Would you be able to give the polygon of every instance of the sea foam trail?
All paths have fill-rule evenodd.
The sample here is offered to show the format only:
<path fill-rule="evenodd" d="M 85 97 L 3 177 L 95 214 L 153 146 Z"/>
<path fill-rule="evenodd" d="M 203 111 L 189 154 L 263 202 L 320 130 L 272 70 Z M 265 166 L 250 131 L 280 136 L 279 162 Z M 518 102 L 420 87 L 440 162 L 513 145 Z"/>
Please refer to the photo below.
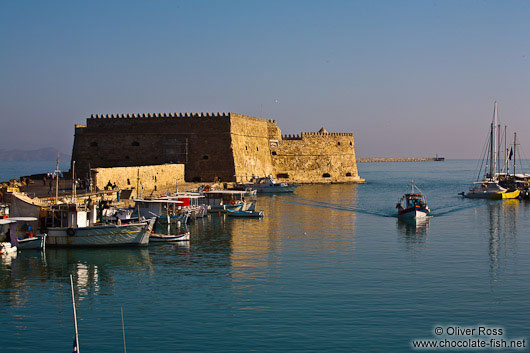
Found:
<path fill-rule="evenodd" d="M 299 200 L 293 201 L 283 201 L 284 203 L 288 203 L 314 207 L 330 209 L 348 212 L 352 212 L 364 214 L 375 215 L 373 216 L 396 218 L 397 216 L 393 208 L 390 210 L 377 210 L 365 209 L 353 206 L 346 205 L 314 200 L 301 197 L 298 197 Z M 430 216 L 435 217 L 440 217 L 462 211 L 479 207 L 482 203 L 478 202 L 475 202 L 460 206 L 446 206 L 448 207 L 437 208 L 431 212 Z"/>
<path fill-rule="evenodd" d="M 351 206 L 347 206 L 338 204 L 334 204 L 330 203 L 311 200 L 305 200 L 300 201 L 281 201 L 287 204 L 294 204 L 320 208 L 337 210 L 340 211 L 358 213 L 367 214 L 382 217 L 394 217 L 394 215 L 383 211 L 362 209 Z"/>

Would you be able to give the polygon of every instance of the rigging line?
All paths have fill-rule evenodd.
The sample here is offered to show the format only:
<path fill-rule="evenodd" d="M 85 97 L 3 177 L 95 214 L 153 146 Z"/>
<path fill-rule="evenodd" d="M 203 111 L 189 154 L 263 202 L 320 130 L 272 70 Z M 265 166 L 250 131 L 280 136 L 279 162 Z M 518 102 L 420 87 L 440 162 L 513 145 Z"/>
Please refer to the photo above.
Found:
<path fill-rule="evenodd" d="M 478 181 L 480 177 L 482 170 L 483 165 L 484 167 L 485 156 L 486 154 L 489 150 L 489 144 L 491 136 L 489 136 L 490 135 L 492 135 L 489 133 L 488 135 L 489 137 L 486 138 L 482 151 L 480 160 L 479 161 L 481 162 L 477 162 L 477 166 L 475 170 L 477 170 L 478 168 L 478 173 L 476 181 Z M 480 164 L 480 168 L 479 169 L 479 164 Z"/>

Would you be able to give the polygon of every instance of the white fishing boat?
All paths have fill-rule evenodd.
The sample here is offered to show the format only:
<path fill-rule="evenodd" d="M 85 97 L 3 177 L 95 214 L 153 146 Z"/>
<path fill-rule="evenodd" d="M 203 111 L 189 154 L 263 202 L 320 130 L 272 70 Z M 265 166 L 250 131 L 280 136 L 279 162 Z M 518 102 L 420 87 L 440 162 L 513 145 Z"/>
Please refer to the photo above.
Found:
<path fill-rule="evenodd" d="M 412 184 L 411 191 L 403 195 L 396 206 L 398 210 L 398 217 L 405 219 L 419 219 L 427 217 L 429 215 L 430 211 L 425 198 L 420 189 L 413 183 Z"/>
<path fill-rule="evenodd" d="M 493 120 L 490 127 L 490 134 L 488 140 L 488 144 L 487 157 L 483 158 L 483 162 L 485 174 L 482 180 L 474 182 L 473 185 L 467 193 L 462 192 L 461 195 L 467 198 L 480 199 L 513 199 L 519 197 L 520 191 L 518 190 L 509 190 L 499 185 L 499 171 L 498 173 L 500 163 L 499 146 L 499 135 L 498 114 L 497 103 L 495 100 L 494 105 L 494 109 Z M 478 174 L 480 175 L 482 171 L 482 167 Z M 484 166 L 484 160 L 486 163 Z"/>
<path fill-rule="evenodd" d="M 276 182 L 271 174 L 267 177 L 263 178 L 259 178 L 252 184 L 252 188 L 256 189 L 258 193 L 293 193 L 296 188 L 298 188 L 298 185 L 285 183 L 286 182 Z"/>
<path fill-rule="evenodd" d="M 156 219 L 152 218 L 148 220 L 125 224 L 118 222 L 115 224 L 96 223 L 97 212 L 96 207 L 92 205 L 66 204 L 59 204 L 43 210 L 44 215 L 41 221 L 43 226 L 47 233 L 46 242 L 47 246 L 70 247 L 103 247 L 126 246 L 146 246 L 149 241 L 149 235 Z"/>
<path fill-rule="evenodd" d="M 189 241 L 190 239 L 190 232 L 188 231 L 186 232 L 182 232 L 178 234 L 160 234 L 152 233 L 150 236 L 150 242 L 172 242 Z"/>

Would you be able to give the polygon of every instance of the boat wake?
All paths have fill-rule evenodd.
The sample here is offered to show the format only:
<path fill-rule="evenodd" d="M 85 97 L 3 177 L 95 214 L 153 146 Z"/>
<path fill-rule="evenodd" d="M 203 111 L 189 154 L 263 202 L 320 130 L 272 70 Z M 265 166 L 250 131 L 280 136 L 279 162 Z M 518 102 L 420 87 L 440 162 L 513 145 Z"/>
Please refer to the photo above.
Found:
<path fill-rule="evenodd" d="M 301 205 L 320 208 L 331 209 L 339 211 L 359 213 L 372 215 L 382 217 L 396 217 L 395 213 L 385 213 L 384 211 L 363 209 L 358 208 L 353 206 L 349 206 L 341 204 L 337 204 L 333 203 L 300 198 L 300 201 L 283 201 L 284 203 Z"/>
<path fill-rule="evenodd" d="M 294 204 L 312 207 L 331 209 L 339 211 L 359 213 L 388 218 L 397 218 L 397 214 L 393 208 L 383 210 L 365 209 L 349 205 L 339 204 L 317 200 L 307 199 L 299 196 L 297 201 L 291 201 L 283 200 L 282 202 L 289 204 Z M 462 211 L 479 207 L 483 203 L 475 201 L 464 205 L 443 207 L 439 208 L 435 208 L 435 210 L 430 213 L 429 217 L 441 217 Z"/>

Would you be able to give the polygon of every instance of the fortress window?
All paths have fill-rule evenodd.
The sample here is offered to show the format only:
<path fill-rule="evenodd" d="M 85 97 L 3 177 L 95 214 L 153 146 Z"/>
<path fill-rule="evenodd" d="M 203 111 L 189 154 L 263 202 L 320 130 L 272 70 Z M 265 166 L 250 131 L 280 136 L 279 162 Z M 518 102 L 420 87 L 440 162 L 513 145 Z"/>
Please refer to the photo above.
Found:
<path fill-rule="evenodd" d="M 352 176 L 351 172 L 347 172 L 346 175 L 347 177 L 351 177 Z"/>
<path fill-rule="evenodd" d="M 276 151 L 272 151 L 271 154 L 273 155 L 277 155 L 277 152 Z"/>
<path fill-rule="evenodd" d="M 201 158 L 204 160 L 208 160 L 209 158 L 209 156 L 207 155 L 205 155 Z"/>
<path fill-rule="evenodd" d="M 258 150 L 256 151 L 259 151 L 259 147 L 255 148 Z"/>
<path fill-rule="evenodd" d="M 127 179 L 127 185 L 131 185 L 130 180 L 131 179 Z"/>
<path fill-rule="evenodd" d="M 134 141 L 134 143 L 133 141 L 131 145 L 134 146 L 140 146 L 140 143 L 138 141 Z"/>
<path fill-rule="evenodd" d="M 340 146 L 342 144 L 339 142 L 337 142 L 337 145 Z"/>
<path fill-rule="evenodd" d="M 353 144 L 350 140 L 350 144 L 349 142 L 350 146 L 353 146 Z"/>
<path fill-rule="evenodd" d="M 95 142 L 91 142 L 90 145 L 90 147 L 97 147 L 98 145 L 98 143 L 94 141 Z"/>
<path fill-rule="evenodd" d="M 324 178 L 328 178 L 332 176 L 328 173 L 325 173 L 321 176 Z"/>
<path fill-rule="evenodd" d="M 280 173 L 278 174 L 277 175 L 278 180 L 280 178 L 289 178 L 289 177 L 288 173 Z"/>
<path fill-rule="evenodd" d="M 245 150 L 248 150 L 248 148 L 249 147 L 245 146 Z"/>

